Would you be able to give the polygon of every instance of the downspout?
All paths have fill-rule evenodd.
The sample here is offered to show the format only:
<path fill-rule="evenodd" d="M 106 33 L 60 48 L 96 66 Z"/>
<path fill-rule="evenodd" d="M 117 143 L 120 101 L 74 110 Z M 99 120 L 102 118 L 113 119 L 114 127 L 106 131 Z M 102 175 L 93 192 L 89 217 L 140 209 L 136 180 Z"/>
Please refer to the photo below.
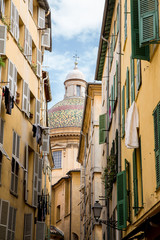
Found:
<path fill-rule="evenodd" d="M 109 47 L 111 46 L 108 46 L 108 50 L 107 53 L 108 51 L 108 56 L 107 61 L 108 59 L 107 66 L 108 64 L 107 73 L 107 101 L 109 98 Z M 106 148 L 107 147 L 106 151 L 107 149 L 106 158 L 106 166 L 107 164 L 107 159 L 109 155 L 109 131 L 107 131 L 107 138 L 106 138 L 107 140 L 106 144 L 107 144 Z M 107 221 L 109 221 L 109 199 L 106 199 L 107 207 Z M 107 122 L 107 129 L 109 125 L 109 111 L 108 113 L 109 109 L 109 106 L 107 106 L 107 118 L 106 116 Z M 109 240 L 109 229 L 107 225 L 107 239 Z M 109 101 L 106 102 L 109 103 Z"/>
<path fill-rule="evenodd" d="M 72 177 L 73 176 L 69 175 L 70 179 L 70 227 L 69 236 L 69 240 L 71 240 L 71 233 L 72 225 L 71 227 L 72 221 Z"/>

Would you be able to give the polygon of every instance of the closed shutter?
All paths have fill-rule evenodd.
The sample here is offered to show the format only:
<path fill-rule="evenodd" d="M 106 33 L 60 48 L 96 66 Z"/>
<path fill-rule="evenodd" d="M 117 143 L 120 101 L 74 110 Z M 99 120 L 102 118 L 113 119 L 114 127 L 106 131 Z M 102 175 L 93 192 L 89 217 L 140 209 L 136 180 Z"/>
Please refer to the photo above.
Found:
<path fill-rule="evenodd" d="M 36 240 L 45 240 L 45 222 L 38 222 L 37 220 L 36 227 Z"/>
<path fill-rule="evenodd" d="M 155 110 L 154 111 L 153 115 L 154 119 L 154 135 L 155 147 L 154 152 L 155 150 L 156 169 L 156 174 L 157 188 L 160 187 L 160 104 L 159 102 Z"/>
<path fill-rule="evenodd" d="M 24 198 L 27 203 L 28 199 L 28 145 L 26 145 L 25 148 L 25 163 L 24 178 Z"/>
<path fill-rule="evenodd" d="M 19 41 L 19 15 L 17 10 L 15 7 L 15 31 L 14 36 L 17 42 Z"/>
<path fill-rule="evenodd" d="M 33 0 L 28 0 L 28 8 L 32 16 L 33 16 Z"/>
<path fill-rule="evenodd" d="M 40 102 L 37 98 L 36 100 L 35 111 L 35 124 L 40 124 Z"/>
<path fill-rule="evenodd" d="M 110 122 L 110 102 L 108 97 L 107 100 L 107 119 L 108 117 L 107 121 L 108 119 L 107 123 L 107 127 L 109 130 Z"/>
<path fill-rule="evenodd" d="M 117 35 L 119 32 L 119 4 L 118 2 L 117 9 Z"/>
<path fill-rule="evenodd" d="M 115 92 L 115 76 L 114 74 L 113 81 L 113 111 L 114 111 L 116 103 Z"/>
<path fill-rule="evenodd" d="M 126 180 L 126 171 L 123 171 L 117 174 L 117 211 L 118 225 L 118 229 L 125 229 L 127 225 L 127 197 Z"/>
<path fill-rule="evenodd" d="M 39 157 L 38 153 L 34 152 L 34 161 L 33 176 L 33 190 L 32 201 L 32 205 L 36 207 L 37 207 L 38 201 L 38 169 L 39 161 Z"/>
<path fill-rule="evenodd" d="M 139 0 L 138 3 L 139 22 L 139 26 L 140 32 L 139 30 L 140 38 L 140 43 L 141 47 L 144 43 L 146 43 L 150 41 L 156 40 L 159 38 L 158 19 L 158 1 L 156 0 Z"/>
<path fill-rule="evenodd" d="M 24 240 L 32 240 L 32 224 L 33 218 L 32 214 L 24 214 Z"/>
<path fill-rule="evenodd" d="M 14 158 L 15 159 L 19 159 L 20 145 L 20 136 L 17 135 L 15 131 L 13 131 L 13 142 L 12 155 Z"/>
<path fill-rule="evenodd" d="M 5 13 L 5 4 L 4 0 L 0 0 L 0 15 L 3 17 Z"/>
<path fill-rule="evenodd" d="M 28 87 L 28 95 L 27 108 L 27 115 L 29 119 L 30 116 L 30 89 Z"/>
<path fill-rule="evenodd" d="M 0 25 L 0 54 L 3 55 L 5 54 L 6 50 L 6 39 L 7 27 L 2 25 Z"/>
<path fill-rule="evenodd" d="M 30 34 L 28 32 L 28 57 L 27 58 L 30 64 L 31 64 L 32 60 L 32 38 Z"/>
<path fill-rule="evenodd" d="M 37 76 L 40 77 L 41 77 L 41 52 L 38 48 L 37 50 Z"/>
<path fill-rule="evenodd" d="M 138 14 L 138 0 L 132 0 L 130 1 L 131 5 L 131 40 L 132 54 L 132 58 L 135 59 L 139 59 L 148 60 L 148 62 L 150 58 L 149 53 L 149 46 L 139 47 L 139 31 Z"/>
<path fill-rule="evenodd" d="M 15 28 L 15 9 L 16 11 L 15 5 L 14 5 L 12 0 L 11 0 L 11 4 L 10 15 L 10 19 L 11 25 L 10 26 L 10 30 L 13 36 L 14 36 Z"/>
<path fill-rule="evenodd" d="M 117 100 L 118 96 L 118 61 L 116 61 L 116 76 L 115 89 L 115 100 Z"/>
<path fill-rule="evenodd" d="M 3 140 L 4 130 L 4 122 L 0 117 L 0 144 L 4 145 L 3 144 Z"/>
<path fill-rule="evenodd" d="M 131 75 L 131 106 L 132 104 L 135 99 L 135 81 L 134 76 L 135 78 L 134 71 L 134 60 L 131 56 L 130 59 L 130 67 L 131 71 L 130 69 Z"/>
<path fill-rule="evenodd" d="M 129 91 L 129 70 L 127 66 L 126 79 L 126 108 L 128 111 L 130 104 Z"/>
<path fill-rule="evenodd" d="M 6 240 L 7 238 L 7 231 L 8 223 L 9 207 L 9 202 L 7 201 L 5 201 L 1 199 L 0 204 L 0 239 Z"/>
<path fill-rule="evenodd" d="M 47 28 L 47 29 L 43 31 L 42 38 L 42 44 L 41 45 L 48 48 L 50 47 L 50 36 L 51 32 L 50 34 L 51 29 L 49 28 Z"/>
<path fill-rule="evenodd" d="M 139 91 L 141 84 L 141 61 L 139 60 L 137 60 L 137 74 L 136 78 L 137 82 L 136 83 L 137 91 Z"/>
<path fill-rule="evenodd" d="M 116 39 L 115 36 L 116 38 L 116 21 L 114 21 L 114 31 L 113 42 L 113 46 L 115 50 Z"/>
<path fill-rule="evenodd" d="M 12 95 L 13 93 L 13 89 L 14 75 L 14 65 L 9 59 L 8 61 L 8 79 L 9 89 L 11 93 Z"/>
<path fill-rule="evenodd" d="M 14 64 L 14 72 L 13 85 L 13 90 L 12 94 L 14 97 L 14 101 L 16 99 L 17 85 L 17 70 Z"/>
<path fill-rule="evenodd" d="M 27 115 L 28 111 L 28 92 L 29 88 L 28 90 L 28 85 L 24 80 L 23 83 L 23 94 L 22 105 L 22 109 Z"/>
<path fill-rule="evenodd" d="M 29 40 L 29 32 L 27 28 L 25 26 L 25 34 L 24 47 L 24 54 L 27 58 L 29 46 L 28 38 Z"/>
<path fill-rule="evenodd" d="M 125 89 L 123 85 L 122 92 L 122 139 L 124 137 L 125 133 Z"/>
<path fill-rule="evenodd" d="M 7 239 L 11 240 L 9 239 L 14 240 L 15 238 L 15 233 L 16 219 L 16 209 L 10 206 L 9 211 L 8 227 L 8 232 Z"/>
<path fill-rule="evenodd" d="M 133 182 L 134 198 L 134 210 L 135 216 L 138 212 L 138 187 L 137 172 L 137 163 L 136 152 L 136 148 L 133 153 Z"/>
<path fill-rule="evenodd" d="M 124 42 L 126 40 L 127 36 L 127 0 L 125 0 L 124 9 L 124 37 L 125 35 Z"/>
<path fill-rule="evenodd" d="M 38 195 L 41 195 L 42 183 L 42 159 L 38 157 Z"/>
<path fill-rule="evenodd" d="M 43 153 L 48 154 L 49 154 L 49 132 L 50 131 L 46 130 L 43 132 L 42 139 L 42 149 Z"/>
<path fill-rule="evenodd" d="M 43 29 L 45 28 L 45 10 L 39 7 L 38 10 L 38 28 Z"/>
<path fill-rule="evenodd" d="M 106 137 L 106 114 L 102 114 L 104 115 L 100 115 L 99 118 L 99 144 L 101 144 L 105 143 Z"/>

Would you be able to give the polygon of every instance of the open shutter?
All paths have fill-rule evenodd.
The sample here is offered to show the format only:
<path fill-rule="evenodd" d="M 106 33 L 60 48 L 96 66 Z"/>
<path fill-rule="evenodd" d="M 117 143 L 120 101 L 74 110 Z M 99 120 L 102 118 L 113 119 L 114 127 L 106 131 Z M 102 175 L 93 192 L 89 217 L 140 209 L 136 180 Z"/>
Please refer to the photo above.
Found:
<path fill-rule="evenodd" d="M 29 119 L 30 116 L 30 89 L 28 87 L 28 95 L 27 108 L 27 115 Z"/>
<path fill-rule="evenodd" d="M 50 33 L 51 29 L 49 28 L 47 28 L 47 29 L 43 31 L 42 38 L 42 44 L 41 45 L 48 48 L 50 47 Z"/>
<path fill-rule="evenodd" d="M 18 11 L 15 7 L 15 34 L 14 35 L 17 42 L 19 41 L 19 16 Z"/>
<path fill-rule="evenodd" d="M 113 110 L 114 112 L 116 102 L 115 93 L 115 76 L 114 74 L 113 81 Z"/>
<path fill-rule="evenodd" d="M 5 4 L 4 0 L 0 0 L 0 15 L 1 17 L 4 16 L 5 12 Z"/>
<path fill-rule="evenodd" d="M 122 92 L 122 139 L 124 137 L 125 133 L 125 89 L 123 85 Z"/>
<path fill-rule="evenodd" d="M 35 124 L 40 124 L 40 102 L 37 98 L 36 100 L 35 113 Z"/>
<path fill-rule="evenodd" d="M 139 60 L 137 60 L 137 74 L 136 78 L 137 82 L 136 81 L 137 92 L 140 88 L 141 84 L 141 61 Z"/>
<path fill-rule="evenodd" d="M 23 79 L 23 96 L 22 105 L 22 109 L 27 115 L 28 111 L 28 85 Z"/>
<path fill-rule="evenodd" d="M 38 222 L 37 220 L 36 227 L 36 240 L 45 240 L 45 222 Z"/>
<path fill-rule="evenodd" d="M 33 16 L 33 0 L 28 0 L 28 8 L 32 16 Z"/>
<path fill-rule="evenodd" d="M 160 187 L 160 104 L 159 102 L 155 110 L 154 111 L 153 115 L 154 119 L 154 135 L 155 147 L 154 152 L 155 150 L 155 154 L 156 164 L 155 162 L 156 168 L 156 176 L 157 184 L 157 188 Z"/>
<path fill-rule="evenodd" d="M 130 1 L 131 5 L 131 36 L 132 58 L 139 59 L 148 60 L 148 62 L 150 58 L 149 53 L 149 46 L 139 47 L 139 31 L 138 16 L 138 0 L 132 0 Z"/>
<path fill-rule="evenodd" d="M 117 35 L 119 32 L 119 4 L 118 2 L 117 9 Z"/>
<path fill-rule="evenodd" d="M 49 131 L 45 130 L 44 132 L 43 130 L 42 139 L 42 149 L 43 153 L 48 154 L 49 154 Z"/>
<path fill-rule="evenodd" d="M 9 211 L 8 227 L 8 232 L 7 239 L 11 239 L 14 240 L 15 238 L 15 233 L 16 219 L 16 209 L 10 206 Z"/>
<path fill-rule="evenodd" d="M 41 52 L 38 48 L 37 50 L 37 76 L 40 77 L 41 77 Z"/>
<path fill-rule="evenodd" d="M 32 214 L 24 214 L 24 240 L 32 240 L 32 222 L 33 218 Z"/>
<path fill-rule="evenodd" d="M 111 99 L 110 97 L 111 103 L 111 120 L 113 116 L 113 84 L 111 87 Z"/>
<path fill-rule="evenodd" d="M 125 41 L 127 37 L 127 0 L 125 0 L 124 9 L 124 38 L 125 36 L 124 41 Z"/>
<path fill-rule="evenodd" d="M 135 216 L 138 212 L 138 187 L 137 172 L 137 163 L 136 152 L 136 148 L 133 152 L 133 182 L 134 198 L 134 210 Z"/>
<path fill-rule="evenodd" d="M 102 114 L 104 115 L 100 115 L 99 118 L 99 144 L 101 144 L 105 143 L 106 137 L 106 114 Z"/>
<path fill-rule="evenodd" d="M 117 100 L 118 96 L 118 61 L 116 61 L 116 76 L 115 89 L 115 100 Z"/>
<path fill-rule="evenodd" d="M 129 70 L 127 66 L 126 79 L 126 109 L 128 110 L 130 105 L 129 102 L 130 98 L 129 100 Z"/>
<path fill-rule="evenodd" d="M 118 225 L 118 229 L 122 229 L 126 228 L 127 224 L 127 196 L 126 179 L 126 171 L 123 171 L 117 174 L 117 211 Z"/>
<path fill-rule="evenodd" d="M 28 40 L 29 36 L 29 32 L 27 28 L 25 26 L 25 34 L 24 47 L 24 54 L 27 58 L 28 53 L 29 45 L 28 47 L 29 43 Z"/>
<path fill-rule="evenodd" d="M 10 8 L 11 6 L 10 11 L 10 19 L 11 25 L 10 26 L 10 30 L 13 36 L 14 36 L 15 30 L 15 9 L 16 11 L 15 5 L 14 5 L 12 0 L 11 0 L 11 4 Z"/>
<path fill-rule="evenodd" d="M 25 162 L 24 177 L 24 198 L 27 203 L 28 199 L 28 143 L 25 147 Z"/>
<path fill-rule="evenodd" d="M 0 117 L 0 144 L 4 145 L 3 144 L 3 140 L 4 128 L 4 122 Z"/>
<path fill-rule="evenodd" d="M 130 59 L 130 65 L 131 79 L 131 106 L 132 104 L 135 99 L 135 84 L 134 75 L 135 77 L 134 72 L 134 60 L 131 56 Z"/>
<path fill-rule="evenodd" d="M 45 28 L 45 10 L 39 7 L 38 10 L 38 28 L 43 29 Z"/>
<path fill-rule="evenodd" d="M 3 55 L 5 54 L 6 50 L 6 39 L 7 27 L 3 25 L 0 25 L 0 54 Z"/>
<path fill-rule="evenodd" d="M 8 81 L 9 89 L 12 95 L 13 92 L 13 88 L 14 76 L 14 65 L 9 59 L 8 61 Z"/>
<path fill-rule="evenodd" d="M 41 157 L 40 159 L 38 155 L 38 195 L 41 195 L 42 183 L 42 160 Z"/>
<path fill-rule="evenodd" d="M 6 240 L 7 238 L 7 233 L 8 223 L 9 207 L 9 202 L 7 201 L 5 201 L 1 199 L 0 204 L 0 239 L 2 239 Z"/>
<path fill-rule="evenodd" d="M 39 161 L 39 157 L 38 153 L 34 152 L 34 161 L 33 176 L 33 190 L 32 201 L 32 205 L 36 207 L 37 207 L 38 201 L 38 169 Z"/>
<path fill-rule="evenodd" d="M 28 32 L 28 57 L 27 58 L 30 64 L 31 64 L 32 60 L 32 38 L 30 34 Z"/>
<path fill-rule="evenodd" d="M 158 19 L 158 1 L 156 0 L 138 0 L 138 4 L 139 22 L 139 26 L 140 32 L 139 30 L 140 38 L 140 46 L 142 46 L 145 42 L 145 44 L 150 41 L 156 40 L 159 38 Z"/>
<path fill-rule="evenodd" d="M 14 64 L 14 72 L 13 85 L 13 90 L 12 94 L 14 97 L 14 101 L 16 99 L 17 85 L 17 70 Z"/>

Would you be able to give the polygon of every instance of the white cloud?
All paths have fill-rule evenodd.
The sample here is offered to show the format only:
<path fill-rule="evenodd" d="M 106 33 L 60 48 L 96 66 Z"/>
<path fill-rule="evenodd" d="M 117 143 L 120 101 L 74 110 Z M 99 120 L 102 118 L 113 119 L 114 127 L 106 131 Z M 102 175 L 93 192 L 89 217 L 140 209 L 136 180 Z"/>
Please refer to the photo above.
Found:
<path fill-rule="evenodd" d="M 76 35 L 80 35 L 84 38 L 85 35 L 89 35 L 92 31 L 99 30 L 101 24 L 103 7 L 104 7 L 104 0 L 55 0 L 53 4 L 53 0 L 49 0 L 49 4 L 50 4 L 52 10 L 53 32 L 54 36 L 62 36 L 68 39 L 70 39 Z"/>

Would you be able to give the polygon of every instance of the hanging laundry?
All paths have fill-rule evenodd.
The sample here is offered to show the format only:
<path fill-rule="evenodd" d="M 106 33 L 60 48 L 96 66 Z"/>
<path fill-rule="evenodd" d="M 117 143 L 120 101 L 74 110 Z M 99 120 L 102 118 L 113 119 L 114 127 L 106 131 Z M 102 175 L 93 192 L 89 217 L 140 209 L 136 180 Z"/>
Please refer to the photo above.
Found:
<path fill-rule="evenodd" d="M 139 140 L 138 135 L 137 128 L 139 128 L 139 117 L 137 107 L 135 101 L 134 101 L 129 109 L 127 113 L 125 125 L 125 144 L 127 148 L 139 148 Z"/>
<path fill-rule="evenodd" d="M 33 137 L 36 137 L 37 126 L 34 124 L 32 126 Z"/>
<path fill-rule="evenodd" d="M 36 140 L 40 147 L 42 144 L 42 127 L 39 125 L 37 125 L 36 136 Z"/>
<path fill-rule="evenodd" d="M 14 107 L 14 97 L 11 96 L 10 93 L 9 89 L 6 85 L 4 90 L 4 87 L 3 90 L 3 96 L 5 97 L 5 101 L 6 113 L 10 115 L 11 115 L 11 111 Z"/>

